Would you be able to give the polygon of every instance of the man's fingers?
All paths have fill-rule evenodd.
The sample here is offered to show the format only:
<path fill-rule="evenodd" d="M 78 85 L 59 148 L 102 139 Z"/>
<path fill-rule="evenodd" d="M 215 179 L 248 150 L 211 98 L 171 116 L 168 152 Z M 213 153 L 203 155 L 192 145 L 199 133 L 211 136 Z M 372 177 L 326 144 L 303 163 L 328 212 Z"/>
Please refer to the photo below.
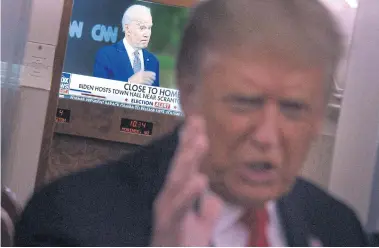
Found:
<path fill-rule="evenodd" d="M 155 76 L 150 76 L 152 77 L 148 77 L 148 80 L 153 81 L 156 79 Z"/>
<path fill-rule="evenodd" d="M 193 156 L 193 158 L 201 158 L 203 154 L 207 153 L 208 146 L 208 142 L 205 129 L 205 122 L 203 118 L 197 116 L 193 116 L 188 119 L 180 133 L 179 142 L 179 146 L 175 154 L 175 159 L 180 159 L 182 155 L 186 155 Z M 198 168 L 199 164 L 192 164 L 192 167 Z M 182 167 L 189 168 L 183 165 Z"/>
<path fill-rule="evenodd" d="M 153 81 L 145 80 L 144 79 L 141 83 L 141 84 L 151 86 L 153 83 Z"/>
<path fill-rule="evenodd" d="M 213 215 L 209 219 L 203 218 L 202 214 L 198 216 L 195 213 L 194 205 L 197 199 L 201 199 L 204 194 L 205 196 L 208 185 L 208 181 L 207 176 L 199 173 L 199 167 L 203 160 L 208 148 L 208 142 L 205 131 L 205 125 L 204 120 L 200 117 L 190 117 L 187 121 L 180 135 L 179 145 L 170 166 L 170 170 L 164 186 L 154 204 L 155 217 L 155 225 L 158 226 L 160 231 L 169 230 L 167 235 L 171 235 L 175 231 L 181 231 L 182 225 L 188 216 L 192 216 L 199 219 L 199 223 L 204 221 L 204 225 L 212 225 Z M 212 207 L 217 205 L 210 200 Z"/>
<path fill-rule="evenodd" d="M 145 78 L 145 82 L 146 81 L 150 83 L 154 82 L 155 80 L 155 78 L 153 77 L 147 77 L 149 78 Z"/>
<path fill-rule="evenodd" d="M 142 78 L 143 84 L 151 85 L 155 80 L 155 76 L 154 75 L 150 76 L 144 75 Z"/>
<path fill-rule="evenodd" d="M 206 226 L 213 229 L 221 213 L 223 206 L 223 202 L 220 198 L 213 194 L 209 194 L 209 195 L 204 196 L 200 205 L 200 213 L 199 218 L 202 223 Z"/>
<path fill-rule="evenodd" d="M 147 71 L 143 72 L 143 77 L 146 78 L 155 80 L 156 78 L 156 74 L 153 72 L 152 72 Z"/>
<path fill-rule="evenodd" d="M 194 213 L 193 205 L 196 199 L 200 198 L 204 193 L 207 187 L 207 177 L 203 175 L 199 174 L 194 176 L 189 180 L 186 183 L 181 189 L 180 194 L 176 194 L 175 196 L 171 196 L 167 194 L 167 190 L 163 191 L 161 195 L 157 199 L 155 203 L 155 215 L 160 218 L 156 218 L 157 223 L 156 224 L 160 226 L 164 229 L 169 228 L 167 229 L 174 228 L 175 229 L 180 227 L 173 227 L 176 225 L 180 225 L 185 215 L 190 213 Z"/>
<path fill-rule="evenodd" d="M 156 73 L 151 71 L 144 71 L 144 75 L 151 77 L 154 76 L 152 77 L 156 77 Z"/>
<path fill-rule="evenodd" d="M 170 205 L 173 209 L 167 211 L 171 211 L 173 215 L 172 214 L 173 221 L 177 221 L 181 220 L 184 215 L 189 211 L 193 211 L 193 205 L 196 199 L 200 198 L 204 194 L 206 189 L 208 185 L 208 181 L 206 176 L 199 174 L 191 179 L 185 186 L 182 190 L 172 201 Z"/>
<path fill-rule="evenodd" d="M 205 122 L 203 118 L 199 116 L 192 116 L 188 118 L 188 119 L 180 133 L 179 142 L 179 146 L 177 152 L 177 154 L 181 154 L 181 152 L 184 152 L 188 150 L 188 148 L 192 148 L 197 146 L 198 144 L 193 143 L 196 138 L 197 140 L 196 142 L 201 143 L 198 145 L 207 146 L 207 139 L 205 127 Z"/>
<path fill-rule="evenodd" d="M 174 179 L 176 178 L 181 179 L 189 177 L 193 173 L 197 172 L 201 163 L 202 163 L 204 157 L 207 151 L 207 141 L 204 137 L 194 133 L 192 136 L 194 137 L 187 137 L 188 141 L 182 141 L 187 144 L 182 144 L 179 150 L 173 161 L 172 170 L 170 176 Z"/>
<path fill-rule="evenodd" d="M 180 191 L 180 186 L 184 184 L 192 175 L 192 174 L 197 172 L 198 168 L 201 163 L 204 156 L 207 150 L 207 141 L 205 135 L 203 135 L 199 129 L 201 129 L 200 125 L 203 125 L 203 121 L 200 119 L 191 119 L 186 123 L 183 131 L 180 136 L 180 141 L 179 147 L 174 156 L 168 177 L 166 187 L 170 190 L 174 192 Z"/>

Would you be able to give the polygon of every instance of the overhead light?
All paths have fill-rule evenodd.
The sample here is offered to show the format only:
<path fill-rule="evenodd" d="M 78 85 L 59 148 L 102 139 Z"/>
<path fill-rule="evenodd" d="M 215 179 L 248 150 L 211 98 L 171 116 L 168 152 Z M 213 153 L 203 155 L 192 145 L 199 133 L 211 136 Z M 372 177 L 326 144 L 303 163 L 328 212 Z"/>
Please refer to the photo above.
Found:
<path fill-rule="evenodd" d="M 345 0 L 346 3 L 352 8 L 357 8 L 358 6 L 358 0 Z"/>

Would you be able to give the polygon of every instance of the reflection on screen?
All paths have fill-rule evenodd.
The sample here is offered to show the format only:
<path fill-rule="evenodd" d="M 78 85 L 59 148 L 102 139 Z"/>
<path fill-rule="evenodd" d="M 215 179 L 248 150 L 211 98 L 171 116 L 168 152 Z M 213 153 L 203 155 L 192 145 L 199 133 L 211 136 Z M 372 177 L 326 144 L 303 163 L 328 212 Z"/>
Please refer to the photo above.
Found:
<path fill-rule="evenodd" d="M 176 88 L 174 72 L 175 60 L 179 45 L 181 34 L 188 16 L 188 10 L 184 8 L 154 3 L 146 1 L 118 0 L 95 0 L 90 3 L 85 0 L 75 0 L 71 20 L 63 73 L 61 79 L 60 97 L 64 98 L 133 109 L 171 115 L 182 115 L 179 102 L 179 92 Z"/>

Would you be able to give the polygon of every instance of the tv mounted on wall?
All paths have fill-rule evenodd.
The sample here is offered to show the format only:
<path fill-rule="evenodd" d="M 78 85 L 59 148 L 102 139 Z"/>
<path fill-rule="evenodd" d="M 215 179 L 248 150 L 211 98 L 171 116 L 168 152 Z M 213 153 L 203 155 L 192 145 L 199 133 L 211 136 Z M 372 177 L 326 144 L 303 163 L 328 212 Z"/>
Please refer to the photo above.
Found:
<path fill-rule="evenodd" d="M 101 0 L 91 1 L 90 5 L 87 0 L 75 0 L 72 13 L 61 81 L 59 96 L 61 98 L 136 110 L 174 116 L 183 116 L 179 102 L 180 92 L 176 89 L 175 72 L 176 55 L 179 48 L 180 38 L 189 14 L 188 8 L 160 3 L 156 1 L 124 0 Z M 147 7 L 151 14 L 151 21 L 142 8 L 137 8 L 141 5 Z M 135 8 L 125 17 L 123 22 L 123 16 L 126 10 Z M 125 27 L 128 21 L 137 25 Z M 136 49 L 138 56 L 133 54 Z M 134 17 L 128 20 L 128 16 Z"/>

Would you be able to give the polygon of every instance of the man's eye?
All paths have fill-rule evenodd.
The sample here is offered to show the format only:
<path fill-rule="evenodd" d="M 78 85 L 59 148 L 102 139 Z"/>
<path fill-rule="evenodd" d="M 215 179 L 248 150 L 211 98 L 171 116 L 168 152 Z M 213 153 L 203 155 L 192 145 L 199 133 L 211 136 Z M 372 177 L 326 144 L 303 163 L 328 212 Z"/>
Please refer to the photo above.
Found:
<path fill-rule="evenodd" d="M 301 115 L 305 113 L 305 112 L 308 108 L 306 104 L 302 103 L 303 102 L 290 101 L 282 100 L 284 101 L 280 101 L 280 109 L 281 113 L 288 117 L 292 119 L 296 119 L 300 117 L 301 117 Z"/>
<path fill-rule="evenodd" d="M 264 99 L 262 98 L 237 98 L 239 99 L 234 99 L 234 101 L 232 101 L 232 107 L 234 110 L 239 112 L 252 111 L 262 108 L 264 104 Z"/>

